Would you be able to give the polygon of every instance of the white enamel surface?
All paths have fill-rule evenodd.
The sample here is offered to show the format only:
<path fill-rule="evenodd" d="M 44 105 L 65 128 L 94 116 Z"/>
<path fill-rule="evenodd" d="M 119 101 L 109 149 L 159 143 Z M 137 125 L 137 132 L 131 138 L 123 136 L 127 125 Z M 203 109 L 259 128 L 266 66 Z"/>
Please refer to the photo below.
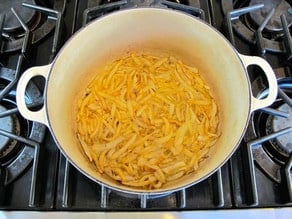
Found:
<path fill-rule="evenodd" d="M 72 163 L 88 176 L 93 179 L 116 189 L 136 193 L 162 193 L 180 189 L 202 180 L 212 173 L 226 161 L 234 151 L 239 143 L 246 127 L 251 109 L 251 99 L 248 79 L 243 65 L 237 54 L 222 36 L 207 25 L 188 15 L 170 10 L 148 8 L 150 9 L 134 9 L 122 11 L 108 15 L 90 24 L 79 32 L 65 45 L 56 58 L 49 75 L 45 99 L 48 120 L 51 131 L 62 152 L 70 159 Z M 166 184 L 163 188 L 152 191 L 138 190 L 124 186 L 99 174 L 88 161 L 82 152 L 75 135 L 73 123 L 74 119 L 74 103 L 84 90 L 84 88 L 96 73 L 88 68 L 93 66 L 97 68 L 107 61 L 113 60 L 126 52 L 135 50 L 139 52 L 143 51 L 176 56 L 188 64 L 197 67 L 200 73 L 208 82 L 220 107 L 221 116 L 221 135 L 215 147 L 210 153 L 210 158 L 201 166 L 199 171 L 172 183 Z"/>
<path fill-rule="evenodd" d="M 19 80 L 17 86 L 17 92 L 16 96 L 17 106 L 19 110 L 24 117 L 29 119 L 35 121 L 42 123 L 48 126 L 47 116 L 45 107 L 43 107 L 38 111 L 32 111 L 28 108 L 27 107 L 25 100 L 25 95 L 26 95 L 25 91 L 28 84 L 32 78 L 38 76 L 43 76 L 46 80 L 50 71 L 51 65 L 47 65 L 45 66 L 41 66 L 29 68 L 29 69 L 25 71 L 25 72 Z"/>
<path fill-rule="evenodd" d="M 240 57 L 242 61 L 246 68 L 251 65 L 256 65 L 260 67 L 264 71 L 266 78 L 268 82 L 269 91 L 267 96 L 263 99 L 259 99 L 253 96 L 251 98 L 251 111 L 254 111 L 258 109 L 263 108 L 270 105 L 274 102 L 277 97 L 278 89 L 277 80 L 273 70 L 271 66 L 263 59 L 261 57 L 251 56 L 240 55 Z"/>

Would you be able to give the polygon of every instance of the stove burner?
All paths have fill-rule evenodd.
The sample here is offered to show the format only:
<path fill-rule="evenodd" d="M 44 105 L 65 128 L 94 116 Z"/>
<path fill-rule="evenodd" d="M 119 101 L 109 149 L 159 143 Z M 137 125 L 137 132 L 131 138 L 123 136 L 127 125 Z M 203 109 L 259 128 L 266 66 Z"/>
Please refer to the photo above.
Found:
<path fill-rule="evenodd" d="M 30 31 L 32 38 L 32 44 L 37 43 L 50 33 L 56 26 L 60 25 L 61 16 L 60 15 L 65 10 L 66 1 L 62 0 L 54 1 L 54 3 L 49 3 L 49 1 L 21 0 L 16 0 L 12 1 L 8 0 L 0 0 L 0 33 L 2 33 L 2 38 L 0 42 L 0 52 L 8 52 L 15 51 L 21 49 L 24 42 L 25 41 L 24 36 L 26 31 Z M 23 24 L 28 30 L 24 30 Z"/>
<path fill-rule="evenodd" d="M 9 184 L 13 181 L 25 170 L 35 157 L 35 149 L 30 145 L 26 145 L 23 140 L 17 140 L 21 138 L 29 140 L 26 142 L 35 142 L 39 143 L 43 140 L 46 128 L 42 124 L 25 120 L 18 112 L 16 102 L 16 91 L 12 90 L 0 100 L 0 167 L 6 169 L 7 175 L 5 184 Z M 36 105 L 43 98 L 41 93 L 34 83 L 29 83 L 26 90 L 26 99 L 28 104 Z M 15 70 L 9 69 L 2 67 L 4 68 L 0 68 L 0 93 L 11 81 L 15 80 Z"/>
<path fill-rule="evenodd" d="M 20 123 L 16 116 L 15 115 L 11 115 L 11 116 L 2 117 L 2 119 L 0 116 L 0 129 L 18 135 L 20 134 Z M 16 147 L 17 143 L 17 141 L 4 136 L 1 136 L 0 134 L 0 159 L 5 157 Z M 1 105 L 0 104 L 0 113 L 6 112 L 7 108 Z"/>
<path fill-rule="evenodd" d="M 22 6 L 22 3 L 35 4 L 35 0 L 12 0 L 14 1 L 8 0 L 2 0 L 0 3 L 0 8 L 1 14 L 5 15 L 5 20 L 3 28 L 4 31 L 9 32 L 15 31 L 21 29 L 21 25 L 12 12 L 11 9 L 12 8 L 18 13 L 26 24 L 29 24 L 33 18 L 36 12 Z"/>
<path fill-rule="evenodd" d="M 281 1 L 261 0 L 251 0 L 250 2 L 250 6 L 256 5 L 259 4 L 264 4 L 264 7 L 260 10 L 253 11 L 249 14 L 252 20 L 259 26 L 262 24 L 272 9 L 276 9 L 274 13 L 265 27 L 265 30 L 267 30 L 271 32 L 278 32 L 283 30 L 282 25 L 280 17 L 281 15 L 285 15 L 286 19 L 287 19 L 288 27 L 292 24 L 292 16 L 289 12 L 290 9 L 291 11 L 291 7 L 287 1 Z"/>
<path fill-rule="evenodd" d="M 288 104 L 284 104 L 277 108 L 279 111 L 287 113 L 289 116 L 288 118 L 280 117 L 272 117 L 274 118 L 272 121 L 272 129 L 273 133 L 284 129 L 285 128 L 291 127 L 292 121 L 292 109 Z M 278 146 L 285 152 L 289 155 L 292 151 L 292 133 L 289 134 L 276 137 L 275 140 L 275 144 Z"/>
<path fill-rule="evenodd" d="M 282 181 L 281 171 L 291 158 L 292 150 L 291 138 L 292 134 L 292 108 L 291 104 L 292 90 L 292 83 L 291 78 L 278 80 L 279 91 L 278 98 L 270 107 L 258 111 L 253 114 L 244 139 L 252 146 L 252 152 L 254 159 L 261 169 L 272 179 L 278 183 Z M 255 80 L 252 85 L 255 92 L 260 91 L 259 98 L 264 98 L 267 94 L 267 90 L 261 90 L 262 82 L 260 78 L 257 78 L 260 80 Z"/>
<path fill-rule="evenodd" d="M 275 53 L 287 53 L 287 56 L 290 57 L 290 44 L 285 42 L 290 42 L 290 37 L 292 20 L 291 9 L 292 5 L 289 1 L 249 0 L 242 1 L 228 0 L 221 0 L 222 9 L 225 15 L 227 32 L 232 44 L 235 45 L 235 39 L 233 30 L 245 41 L 252 44 L 256 44 L 262 56 L 267 51 Z"/>
<path fill-rule="evenodd" d="M 268 136 L 286 129 L 292 128 L 291 122 L 292 116 L 291 111 L 292 113 L 292 108 L 289 104 L 285 102 L 285 100 L 280 97 L 274 104 L 270 106 L 267 110 L 261 111 L 254 117 L 257 119 L 256 126 L 256 131 L 258 136 Z M 291 141 L 288 140 L 291 139 L 291 132 L 283 135 L 279 135 L 263 143 L 263 147 L 266 152 L 271 158 L 275 162 L 281 164 L 285 164 L 290 157 L 291 147 Z M 279 87 L 284 93 L 289 98 L 291 98 L 292 92 L 292 83 L 279 83 Z M 262 92 L 260 96 L 264 96 L 266 92 Z"/>

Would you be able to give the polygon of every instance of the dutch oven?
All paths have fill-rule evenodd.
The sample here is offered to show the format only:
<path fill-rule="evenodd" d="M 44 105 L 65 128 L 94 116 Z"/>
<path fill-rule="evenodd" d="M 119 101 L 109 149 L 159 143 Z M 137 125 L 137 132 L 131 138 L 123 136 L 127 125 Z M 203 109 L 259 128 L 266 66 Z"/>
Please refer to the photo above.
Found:
<path fill-rule="evenodd" d="M 138 194 L 154 195 L 167 193 L 186 188 L 199 182 L 211 175 L 227 161 L 238 147 L 244 134 L 252 112 L 261 108 L 268 106 L 273 103 L 277 95 L 277 82 L 271 66 L 263 58 L 242 55 L 238 53 L 228 41 L 216 30 L 202 21 L 190 15 L 170 9 L 148 8 L 135 8 L 114 12 L 95 20 L 81 29 L 69 39 L 57 55 L 52 63 L 48 65 L 30 68 L 24 72 L 19 81 L 17 89 L 17 104 L 20 112 L 25 118 L 45 124 L 49 129 L 60 150 L 77 169 L 93 180 L 112 189 L 129 193 Z M 85 156 L 77 139 L 74 128 L 74 101 L 83 94 L 85 88 L 94 76 L 88 69 L 93 67 L 100 68 L 104 63 L 116 59 L 128 51 L 164 53 L 178 57 L 185 63 L 197 68 L 210 87 L 219 106 L 221 134 L 216 144 L 209 152 L 209 157 L 202 163 L 197 171 L 165 185 L 158 189 L 149 190 L 125 186 L 99 173 Z M 45 77 L 46 83 L 44 94 L 44 105 L 39 111 L 28 110 L 25 99 L 25 90 L 28 83 L 36 76 Z M 263 99 L 258 99 L 252 94 L 250 82 L 246 68 L 251 65 L 255 65 L 261 68 L 267 80 L 269 94 Z"/>

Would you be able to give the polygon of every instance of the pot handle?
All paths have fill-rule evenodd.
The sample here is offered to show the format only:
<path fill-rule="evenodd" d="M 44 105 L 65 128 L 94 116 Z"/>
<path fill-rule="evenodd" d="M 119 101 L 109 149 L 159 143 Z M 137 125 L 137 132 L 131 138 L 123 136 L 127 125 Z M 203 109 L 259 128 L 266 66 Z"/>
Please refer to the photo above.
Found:
<path fill-rule="evenodd" d="M 246 69 L 247 69 L 248 66 L 252 65 L 256 65 L 260 67 L 263 71 L 264 72 L 268 82 L 269 90 L 268 94 L 265 98 L 261 99 L 259 99 L 253 96 L 251 98 L 251 112 L 266 107 L 270 105 L 276 100 L 277 96 L 278 89 L 277 80 L 274 72 L 272 68 L 268 62 L 262 58 L 257 56 L 248 56 L 240 54 L 239 55 L 240 57 Z"/>
<path fill-rule="evenodd" d="M 25 101 L 25 94 L 26 88 L 31 79 L 36 76 L 40 76 L 44 77 L 47 82 L 48 75 L 51 67 L 51 64 L 48 65 L 35 67 L 34 67 L 27 69 L 21 76 L 18 82 L 16 94 L 16 100 L 19 112 L 26 119 L 42 123 L 48 126 L 48 121 L 45 109 L 45 102 L 44 100 L 44 104 L 41 109 L 37 111 L 33 111 L 28 108 Z"/>

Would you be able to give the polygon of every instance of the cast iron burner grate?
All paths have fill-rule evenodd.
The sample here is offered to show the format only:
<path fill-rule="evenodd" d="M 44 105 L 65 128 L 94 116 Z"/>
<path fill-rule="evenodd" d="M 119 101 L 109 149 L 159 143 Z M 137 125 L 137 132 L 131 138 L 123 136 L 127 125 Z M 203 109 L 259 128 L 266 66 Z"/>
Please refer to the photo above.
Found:
<path fill-rule="evenodd" d="M 292 58 L 292 41 L 291 37 L 292 27 L 292 3 L 288 1 L 257 0 L 236 1 L 230 0 L 222 0 L 221 3 L 222 9 L 226 17 L 227 32 L 230 38 L 231 43 L 235 46 L 235 41 L 233 33 L 233 29 L 242 38 L 249 43 L 257 45 L 260 55 L 263 55 L 267 52 L 285 53 L 287 60 Z"/>
<path fill-rule="evenodd" d="M 0 133 L 1 139 L 0 144 L 0 165 L 1 173 L 0 177 L 1 185 L 1 203 L 5 197 L 5 189 L 3 189 L 16 180 L 21 175 L 22 175 L 31 163 L 33 160 L 33 176 L 31 180 L 31 187 L 29 205 L 33 206 L 34 204 L 36 182 L 35 178 L 36 174 L 36 167 L 38 162 L 39 148 L 39 143 L 43 140 L 45 132 L 45 127 L 38 123 L 26 121 L 18 112 L 16 101 L 16 95 L 15 86 L 18 80 L 24 60 L 25 54 L 28 58 L 30 45 L 29 36 L 30 32 L 27 31 L 24 38 L 26 39 L 22 46 L 22 53 L 19 55 L 16 70 L 9 69 L 1 66 L 0 73 L 0 118 L 1 122 L 0 127 Z M 27 88 L 26 98 L 27 103 L 30 107 L 42 104 L 41 93 L 34 84 L 30 83 Z M 23 24 L 21 18 L 15 14 L 22 27 Z"/>
<path fill-rule="evenodd" d="M 47 0 L 46 2 L 37 0 L 5 0 L 0 2 L 0 47 L 0 51 L 1 53 L 14 51 L 19 50 L 22 48 L 23 43 L 25 43 L 25 34 L 28 30 L 31 34 L 31 40 L 32 44 L 34 44 L 45 38 L 56 26 L 61 26 L 60 16 L 61 12 L 62 14 L 65 7 L 66 1 L 62 0 L 55 1 L 54 4 Z M 26 29 L 23 29 L 23 25 L 25 25 Z"/>
<path fill-rule="evenodd" d="M 292 82 L 291 78 L 286 78 L 278 81 L 279 90 L 278 99 L 268 108 L 260 110 L 252 115 L 249 126 L 246 133 L 245 140 L 248 141 L 247 147 L 249 158 L 249 163 L 252 175 L 251 179 L 256 183 L 254 179 L 254 168 L 253 159 L 256 163 L 263 172 L 275 182 L 285 187 L 288 195 L 287 202 L 292 203 L 292 186 L 291 182 L 292 174 L 291 164 L 292 156 L 292 124 L 291 120 L 292 116 L 291 112 L 292 108 Z M 268 91 L 265 88 L 258 96 L 258 98 L 262 98 L 266 96 Z M 256 191 L 253 192 L 256 198 Z M 257 83 L 255 80 L 254 85 Z"/>

